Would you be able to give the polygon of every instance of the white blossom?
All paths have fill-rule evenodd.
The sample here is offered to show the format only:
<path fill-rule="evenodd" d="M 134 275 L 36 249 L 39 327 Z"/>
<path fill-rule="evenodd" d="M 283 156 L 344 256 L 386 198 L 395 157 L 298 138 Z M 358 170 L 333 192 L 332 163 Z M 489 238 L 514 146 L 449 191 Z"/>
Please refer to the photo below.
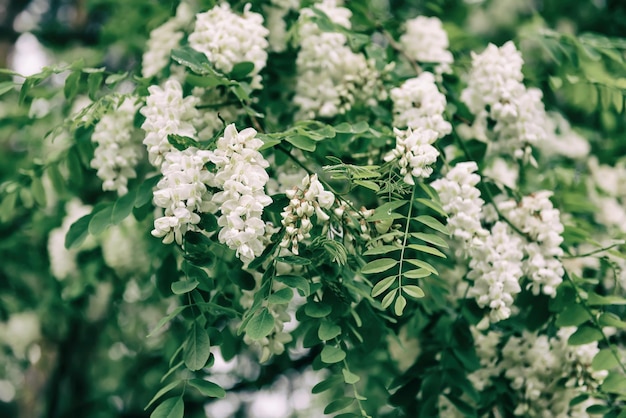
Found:
<path fill-rule="evenodd" d="M 103 181 L 102 190 L 107 191 L 115 191 L 121 196 L 128 192 L 128 179 L 137 177 L 135 168 L 141 156 L 141 146 L 133 140 L 133 120 L 138 107 L 133 97 L 126 97 L 119 106 L 110 113 L 104 115 L 96 124 L 91 139 L 97 145 L 94 151 L 94 156 L 91 162 L 91 167 L 97 169 L 97 176 Z"/>
<path fill-rule="evenodd" d="M 402 128 L 406 127 L 414 129 L 419 127 L 433 130 L 437 132 L 440 138 L 451 133 L 452 128 L 450 123 L 446 121 L 443 117 L 446 105 L 446 99 L 444 95 L 440 93 L 435 82 L 435 78 L 433 74 L 428 72 L 423 72 L 418 77 L 407 80 L 401 86 L 391 90 L 390 95 L 393 102 L 394 119 L 393 123 L 395 127 Z"/>
<path fill-rule="evenodd" d="M 453 57 L 449 49 L 449 42 L 447 34 L 443 28 L 441 20 L 435 17 L 418 16 L 405 22 L 405 32 L 400 38 L 400 44 L 403 50 L 409 58 L 422 63 L 433 63 L 440 64 L 436 70 L 437 73 L 450 72 L 450 66 L 453 61 Z"/>
<path fill-rule="evenodd" d="M 197 13 L 195 27 L 188 39 L 191 47 L 205 54 L 210 62 L 219 70 L 226 74 L 231 72 L 235 64 L 246 62 L 254 63 L 254 68 L 250 74 L 253 79 L 251 86 L 256 89 L 261 88 L 261 78 L 259 74 L 267 64 L 267 49 L 269 45 L 267 39 L 269 32 L 263 25 L 263 18 L 260 14 L 250 11 L 250 4 L 246 5 L 241 16 L 232 11 L 228 3 L 222 3 L 203 13 Z"/>
<path fill-rule="evenodd" d="M 425 129 L 419 128 L 402 131 L 394 127 L 394 132 L 396 136 L 396 147 L 383 158 L 386 162 L 397 160 L 400 168 L 400 174 L 404 176 L 405 183 L 412 185 L 415 183 L 413 177 L 429 178 L 433 171 L 432 164 L 436 162 L 439 152 L 436 148 L 431 145 L 439 136 L 437 132 L 431 129 Z"/>

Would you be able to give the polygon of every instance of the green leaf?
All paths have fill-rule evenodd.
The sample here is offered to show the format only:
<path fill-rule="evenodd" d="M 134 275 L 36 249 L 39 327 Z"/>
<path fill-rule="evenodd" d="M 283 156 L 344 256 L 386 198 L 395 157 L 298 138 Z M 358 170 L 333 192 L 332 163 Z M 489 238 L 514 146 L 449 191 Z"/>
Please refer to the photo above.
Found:
<path fill-rule="evenodd" d="M 177 380 L 170 383 L 164 387 L 159 390 L 145 407 L 144 410 L 146 410 L 157 400 L 166 393 L 173 389 L 181 383 L 181 380 Z"/>
<path fill-rule="evenodd" d="M 413 237 L 434 245 L 445 248 L 449 248 L 449 246 L 447 242 L 442 238 L 438 236 L 433 234 L 423 233 L 411 233 L 410 235 Z"/>
<path fill-rule="evenodd" d="M 342 368 L 342 375 L 343 373 L 345 383 L 353 385 L 359 381 L 360 381 L 360 377 L 357 375 L 344 368 L 343 370 Z"/>
<path fill-rule="evenodd" d="M 374 181 L 366 180 L 354 180 L 354 184 L 364 187 L 371 190 L 375 192 L 377 192 L 380 190 L 380 186 L 376 183 Z"/>
<path fill-rule="evenodd" d="M 198 74 L 205 74 L 212 71 L 212 69 L 206 55 L 188 46 L 187 46 L 171 50 L 171 58 L 178 63 L 188 68 L 192 71 Z"/>
<path fill-rule="evenodd" d="M 97 93 L 103 80 L 103 72 L 94 72 L 89 74 L 87 81 L 88 87 L 88 95 L 90 99 L 95 101 L 97 98 Z"/>
<path fill-rule="evenodd" d="M 310 295 L 310 286 L 308 281 L 304 277 L 292 275 L 280 275 L 274 277 L 274 279 L 292 288 L 300 289 L 306 297 Z"/>
<path fill-rule="evenodd" d="M 422 215 L 415 217 L 415 220 L 431 228 L 448 236 L 451 235 L 446 225 L 443 224 L 435 218 L 431 216 L 427 215 Z"/>
<path fill-rule="evenodd" d="M 335 131 L 339 133 L 347 133 L 358 134 L 366 132 L 369 128 L 369 126 L 366 122 L 362 121 L 355 124 L 351 125 L 345 122 L 341 123 L 334 127 Z"/>
<path fill-rule="evenodd" d="M 113 207 L 111 216 L 111 220 L 112 224 L 118 224 L 124 220 L 127 216 L 131 214 L 135 203 L 136 197 L 136 190 L 132 190 L 117 199 Z"/>
<path fill-rule="evenodd" d="M 162 403 L 154 410 L 150 416 L 150 418 L 184 418 L 184 403 L 182 397 L 177 398 L 170 398 L 166 400 Z"/>
<path fill-rule="evenodd" d="M 604 392 L 612 393 L 622 395 L 626 395 L 626 379 L 623 374 L 619 372 L 613 371 L 614 372 L 609 372 L 608 376 L 604 380 L 601 386 L 600 390 Z"/>
<path fill-rule="evenodd" d="M 591 365 L 593 369 L 597 371 L 602 370 L 610 370 L 619 365 L 618 361 L 615 357 L 610 349 L 606 348 L 599 351 L 594 357 Z"/>
<path fill-rule="evenodd" d="M 65 248 L 70 249 L 78 247 L 82 244 L 89 234 L 88 228 L 93 214 L 89 214 L 82 217 L 75 222 L 71 225 L 65 238 Z"/>
<path fill-rule="evenodd" d="M 405 217 L 394 212 L 395 210 L 403 206 L 408 202 L 404 201 L 392 201 L 384 204 L 375 209 L 375 213 L 367 219 L 368 222 L 372 222 L 382 220 L 395 219 L 401 218 Z"/>
<path fill-rule="evenodd" d="M 31 78 L 26 78 L 24 81 L 20 90 L 19 98 L 18 99 L 18 103 L 20 106 L 23 105 L 30 90 L 33 86 L 35 81 Z"/>
<path fill-rule="evenodd" d="M 390 252 L 397 251 L 402 249 L 403 248 L 395 245 L 380 245 L 382 246 L 373 247 L 365 251 L 363 254 L 365 256 L 377 255 L 386 254 Z"/>
<path fill-rule="evenodd" d="M 422 298 L 426 295 L 425 294 L 422 289 L 418 286 L 414 285 L 403 285 L 402 287 L 402 291 L 411 297 L 416 298 Z"/>
<path fill-rule="evenodd" d="M 302 266 L 309 265 L 311 264 L 311 260 L 308 259 L 303 257 L 297 256 L 281 256 L 276 258 L 276 261 L 281 262 L 292 265 Z"/>
<path fill-rule="evenodd" d="M 285 137 L 285 140 L 293 145 L 298 148 L 310 152 L 314 152 L 316 148 L 316 142 L 308 137 L 301 135 L 293 135 Z"/>
<path fill-rule="evenodd" d="M 600 414 L 604 414 L 610 411 L 612 409 L 607 405 L 599 404 L 595 404 L 586 408 L 586 413 L 596 415 Z"/>
<path fill-rule="evenodd" d="M 186 306 L 177 306 L 175 309 L 166 316 L 162 318 L 161 319 L 156 325 L 152 331 L 147 335 L 147 339 L 151 337 L 166 324 L 171 321 L 174 317 L 183 311 L 188 307 Z"/>
<path fill-rule="evenodd" d="M 383 272 L 397 265 L 399 261 L 389 258 L 381 258 L 383 259 L 378 259 L 370 262 L 365 265 L 361 270 L 361 274 L 371 274 Z"/>
<path fill-rule="evenodd" d="M 397 316 L 402 316 L 403 313 L 407 303 L 406 300 L 403 295 L 399 295 L 395 302 L 394 307 L 394 311 Z"/>
<path fill-rule="evenodd" d="M 371 295 L 372 297 L 376 297 L 383 293 L 388 289 L 389 289 L 394 282 L 397 278 L 397 276 L 390 276 L 383 279 L 376 283 L 376 284 L 372 289 Z"/>
<path fill-rule="evenodd" d="M 193 371 L 196 371 L 202 369 L 208 361 L 210 354 L 210 342 L 208 334 L 206 330 L 196 322 L 193 322 L 191 329 L 186 339 L 183 354 L 183 359 L 187 368 Z"/>
<path fill-rule="evenodd" d="M 593 292 L 590 292 L 588 298 L 587 302 L 591 305 L 626 305 L 626 298 L 621 297 L 616 295 L 602 296 L 597 294 Z"/>
<path fill-rule="evenodd" d="M 322 318 L 328 316 L 332 312 L 332 308 L 329 304 L 314 302 L 309 302 L 304 306 L 304 311 L 306 315 L 312 318 Z"/>
<path fill-rule="evenodd" d="M 318 332 L 318 337 L 323 341 L 327 341 L 332 339 L 336 337 L 341 334 L 341 327 L 331 322 L 327 321 L 321 321 L 320 326 Z"/>
<path fill-rule="evenodd" d="M 100 210 L 94 214 L 89 223 L 88 229 L 90 234 L 96 236 L 100 234 L 112 224 L 111 219 L 112 215 L 113 205 L 108 204 Z"/>
<path fill-rule="evenodd" d="M 46 195 L 42 180 L 40 177 L 36 176 L 32 178 L 31 188 L 31 192 L 35 201 L 39 206 L 44 207 L 46 206 Z"/>
<path fill-rule="evenodd" d="M 591 319 L 586 309 L 582 306 L 578 304 L 571 304 L 566 306 L 564 310 L 560 313 L 558 315 L 554 324 L 558 327 L 577 326 Z"/>
<path fill-rule="evenodd" d="M 128 72 L 123 72 L 125 73 L 112 74 L 106 77 L 105 82 L 105 84 L 110 85 L 115 84 L 123 80 L 127 77 L 128 77 Z"/>
<path fill-rule="evenodd" d="M 335 400 L 328 404 L 324 410 L 324 414 L 330 414 L 344 409 L 351 405 L 355 400 L 355 398 L 347 397 L 342 397 Z"/>
<path fill-rule="evenodd" d="M 417 251 L 426 253 L 443 258 L 446 258 L 446 255 L 439 250 L 435 248 L 425 245 L 413 244 L 411 244 L 407 247 Z"/>
<path fill-rule="evenodd" d="M 398 289 L 394 289 L 385 296 L 381 302 L 383 309 L 387 309 L 392 303 L 397 293 Z"/>
<path fill-rule="evenodd" d="M 438 275 L 438 272 L 433 266 L 426 262 L 422 260 L 414 259 L 406 259 L 407 262 L 418 267 L 423 268 L 427 270 L 436 275 Z"/>
<path fill-rule="evenodd" d="M 218 398 L 224 398 L 226 394 L 224 389 L 218 385 L 212 382 L 202 379 L 193 379 L 188 381 L 189 384 L 200 391 L 201 394 L 207 397 Z"/>
<path fill-rule="evenodd" d="M 183 151 L 188 148 L 193 147 L 197 148 L 199 144 L 192 138 L 186 136 L 175 134 L 168 134 L 167 138 L 169 143 L 175 148 L 180 151 Z"/>
<path fill-rule="evenodd" d="M 15 88 L 15 84 L 11 81 L 7 81 L 3 82 L 0 82 L 0 96 L 1 96 L 14 89 Z"/>
<path fill-rule="evenodd" d="M 141 207 L 145 205 L 151 201 L 153 196 L 153 189 L 161 179 L 163 177 L 159 174 L 145 179 L 139 188 L 137 192 L 135 203 L 135 207 Z"/>
<path fill-rule="evenodd" d="M 613 313 L 609 312 L 604 312 L 599 316 L 598 321 L 599 325 L 603 327 L 607 326 L 619 328 L 626 329 L 626 322 L 621 320 L 620 317 Z"/>
<path fill-rule="evenodd" d="M 271 294 L 267 300 L 268 304 L 288 304 L 292 300 L 293 296 L 293 290 L 290 288 L 283 288 Z"/>
<path fill-rule="evenodd" d="M 311 392 L 314 394 L 318 394 L 330 389 L 337 385 L 342 383 L 343 381 L 342 377 L 338 375 L 331 375 L 330 377 L 318 383 L 312 388 Z"/>
<path fill-rule="evenodd" d="M 432 200 L 430 200 L 423 198 L 415 198 L 416 202 L 420 203 L 423 205 L 428 207 L 434 211 L 447 218 L 447 214 L 441 206 L 440 204 Z"/>
<path fill-rule="evenodd" d="M 344 360 L 346 356 L 346 354 L 341 348 L 333 346 L 327 345 L 322 349 L 321 356 L 321 361 L 327 364 L 332 364 L 340 362 Z"/>
<path fill-rule="evenodd" d="M 235 80 L 239 80 L 244 78 L 250 74 L 254 70 L 255 66 L 254 63 L 245 61 L 247 62 L 240 62 L 235 64 L 228 77 Z"/>
<path fill-rule="evenodd" d="M 194 280 L 182 280 L 171 283 L 171 288 L 172 292 L 176 295 L 184 294 L 190 292 L 196 288 L 199 284 L 199 282 Z"/>
<path fill-rule="evenodd" d="M 404 277 L 411 279 L 418 279 L 426 277 L 430 275 L 431 275 L 431 271 L 428 270 L 424 268 L 417 268 L 419 269 L 411 270 L 402 273 Z"/>
<path fill-rule="evenodd" d="M 603 339 L 603 334 L 599 329 L 588 326 L 582 326 L 577 329 L 568 339 L 568 344 L 573 346 L 586 344 Z"/>
<path fill-rule="evenodd" d="M 263 338 L 269 335 L 274 329 L 274 318 L 267 308 L 263 307 L 255 316 L 254 315 L 248 323 L 245 329 L 248 337 L 254 340 L 258 340 Z"/>

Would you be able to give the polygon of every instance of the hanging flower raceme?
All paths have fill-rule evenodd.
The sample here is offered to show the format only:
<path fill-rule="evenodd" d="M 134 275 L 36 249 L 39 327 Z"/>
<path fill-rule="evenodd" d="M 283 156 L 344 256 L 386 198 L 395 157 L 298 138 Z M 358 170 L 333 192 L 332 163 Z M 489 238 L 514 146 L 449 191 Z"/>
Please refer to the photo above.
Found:
<path fill-rule="evenodd" d="M 408 57 L 418 62 L 425 63 L 433 63 L 440 64 L 434 69 L 438 74 L 450 72 L 451 70 L 450 66 L 453 62 L 453 57 L 449 49 L 449 42 L 447 34 L 443 28 L 441 20 L 435 17 L 418 16 L 418 17 L 406 21 L 405 33 L 400 38 L 400 44 L 403 50 Z"/>
<path fill-rule="evenodd" d="M 91 162 L 91 167 L 97 169 L 97 176 L 103 181 L 102 190 L 107 191 L 115 191 L 121 196 L 128 192 L 128 179 L 137 177 L 135 169 L 141 155 L 141 145 L 133 141 L 133 120 L 138 107 L 133 96 L 123 99 L 117 108 L 102 117 L 95 126 L 91 139 L 97 145 L 94 151 L 94 156 Z"/>
<path fill-rule="evenodd" d="M 408 127 L 414 129 L 419 127 L 433 130 L 437 132 L 440 138 L 450 133 L 452 130 L 451 124 L 442 117 L 446 106 L 446 99 L 444 95 L 440 93 L 435 82 L 435 78 L 433 74 L 428 72 L 423 72 L 418 77 L 407 80 L 401 86 L 391 90 L 390 95 L 393 102 L 394 120 L 394 126 L 400 128 Z"/>
<path fill-rule="evenodd" d="M 226 127 L 224 134 L 217 142 L 217 149 L 209 153 L 209 160 L 215 164 L 217 170 L 215 175 L 211 180 L 211 185 L 223 190 L 213 195 L 213 203 L 219 206 L 221 215 L 218 219 L 218 225 L 222 228 L 218 235 L 219 240 L 230 248 L 236 250 L 237 256 L 246 264 L 262 253 L 266 244 L 266 224 L 261 218 L 264 207 L 268 206 L 273 200 L 266 194 L 264 189 L 269 177 L 265 169 L 270 165 L 258 150 L 264 144 L 256 135 L 256 130 L 248 128 L 238 132 L 233 124 Z"/>
<path fill-rule="evenodd" d="M 414 130 L 410 129 L 404 131 L 394 128 L 394 132 L 396 136 L 396 148 L 385 156 L 384 160 L 388 162 L 397 160 L 400 168 L 400 174 L 404 176 L 405 183 L 412 185 L 415 183 L 413 177 L 417 177 L 428 178 L 433 172 L 432 164 L 436 162 L 439 153 L 436 148 L 431 145 L 438 137 L 438 133 L 430 129 L 426 129 L 418 128 Z"/>
<path fill-rule="evenodd" d="M 290 201 L 289 205 L 284 208 L 281 214 L 282 218 L 281 222 L 285 229 L 285 235 L 280 243 L 281 247 L 290 249 L 293 254 L 299 254 L 299 243 L 310 237 L 310 232 L 313 227 L 313 223 L 311 218 L 315 213 L 319 221 L 328 221 L 331 217 L 321 209 L 330 209 L 334 203 L 335 197 L 333 193 L 324 189 L 316 174 L 305 176 L 302 181 L 301 186 L 287 191 L 286 194 Z"/>
<path fill-rule="evenodd" d="M 252 88 L 261 89 L 261 78 L 259 74 L 266 64 L 268 55 L 266 51 L 269 45 L 267 39 L 269 32 L 263 25 L 263 18 L 260 14 L 250 11 L 251 4 L 247 4 L 241 16 L 232 11 L 228 3 L 223 3 L 204 13 L 197 14 L 195 28 L 189 36 L 189 45 L 196 50 L 204 53 L 212 64 L 223 73 L 228 74 L 233 70 L 235 64 L 246 62 L 253 62 L 254 68 L 250 74 L 252 78 Z"/>

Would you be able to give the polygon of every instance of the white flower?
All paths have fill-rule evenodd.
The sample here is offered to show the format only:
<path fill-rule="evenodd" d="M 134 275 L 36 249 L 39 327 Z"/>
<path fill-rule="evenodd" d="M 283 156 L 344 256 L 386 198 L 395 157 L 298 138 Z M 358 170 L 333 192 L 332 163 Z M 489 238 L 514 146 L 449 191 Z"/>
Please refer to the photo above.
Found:
<path fill-rule="evenodd" d="M 413 185 L 414 183 L 413 177 L 417 177 L 428 178 L 433 172 L 432 164 L 436 162 L 439 152 L 431 145 L 439 136 L 437 132 L 430 129 L 426 129 L 418 128 L 413 130 L 410 128 L 404 131 L 394 128 L 394 132 L 396 136 L 396 148 L 387 154 L 384 158 L 385 161 L 390 161 L 397 160 L 400 167 L 400 174 L 404 176 L 405 183 Z"/>
<path fill-rule="evenodd" d="M 400 38 L 400 44 L 408 57 L 416 61 L 424 63 L 436 63 L 440 65 L 436 72 L 450 72 L 450 65 L 453 61 L 453 57 L 449 49 L 449 43 L 447 34 L 443 28 L 441 20 L 435 17 L 429 17 L 420 16 L 406 21 L 406 31 Z"/>
<path fill-rule="evenodd" d="M 228 3 L 222 3 L 208 11 L 197 15 L 194 31 L 189 35 L 189 43 L 191 47 L 205 54 L 210 62 L 219 70 L 226 74 L 231 72 L 235 64 L 243 62 L 250 62 L 254 63 L 254 68 L 250 74 L 253 78 L 252 87 L 257 89 L 261 88 L 261 78 L 259 74 L 266 64 L 267 60 L 267 49 L 269 45 L 267 39 L 269 32 L 263 25 L 263 17 L 259 14 L 250 11 L 250 4 L 246 5 L 242 17 L 232 12 Z"/>
<path fill-rule="evenodd" d="M 110 190 L 115 191 L 120 195 L 127 194 L 128 179 L 136 177 L 135 167 L 139 160 L 141 153 L 140 144 L 134 142 L 132 137 L 134 116 L 138 108 L 133 97 L 126 97 L 119 106 L 110 113 L 104 115 L 96 124 L 91 140 L 97 144 L 94 152 L 94 156 L 91 162 L 91 167 L 97 169 L 97 175 L 103 182 L 102 187 L 104 191 Z"/>
<path fill-rule="evenodd" d="M 452 129 L 451 124 L 444 119 L 443 115 L 446 105 L 446 99 L 444 95 L 440 93 L 435 82 L 435 78 L 433 74 L 428 72 L 423 72 L 418 77 L 410 79 L 404 82 L 401 87 L 395 88 L 391 90 L 390 95 L 393 102 L 394 116 L 394 126 L 400 128 L 408 127 L 414 129 L 419 127 L 426 128 L 436 131 L 440 138 L 450 133 Z"/>

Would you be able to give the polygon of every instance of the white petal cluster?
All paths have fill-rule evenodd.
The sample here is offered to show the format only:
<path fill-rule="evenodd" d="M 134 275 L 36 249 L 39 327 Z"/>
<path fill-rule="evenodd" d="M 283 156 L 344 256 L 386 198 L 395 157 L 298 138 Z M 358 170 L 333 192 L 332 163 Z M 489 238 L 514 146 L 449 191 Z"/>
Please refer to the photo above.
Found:
<path fill-rule="evenodd" d="M 188 231 L 195 231 L 201 218 L 199 214 L 214 211 L 214 206 L 211 201 L 211 194 L 207 187 L 213 175 L 204 166 L 209 160 L 210 151 L 202 151 L 191 147 L 183 151 L 174 149 L 166 153 L 161 168 L 163 178 L 158 182 L 157 187 L 153 194 L 153 202 L 156 206 L 164 209 L 164 215 L 154 220 L 154 228 L 151 233 L 154 237 L 163 238 L 164 244 L 175 242 L 182 246 L 183 235 Z"/>
<path fill-rule="evenodd" d="M 246 264 L 263 252 L 266 242 L 266 224 L 261 218 L 264 207 L 268 206 L 273 200 L 265 194 L 264 188 L 269 178 L 265 169 L 270 165 L 258 150 L 264 144 L 256 135 L 256 131 L 250 127 L 239 132 L 232 123 L 226 127 L 224 134 L 217 142 L 217 148 L 209 154 L 210 161 L 215 164 L 217 170 L 215 176 L 211 181 L 211 186 L 223 189 L 213 197 L 213 203 L 220 206 L 221 215 L 218 219 L 218 225 L 222 228 L 218 234 L 219 241 L 225 244 L 230 248 L 236 250 L 237 256 Z"/>
<path fill-rule="evenodd" d="M 401 86 L 391 90 L 390 95 L 393 102 L 394 121 L 393 123 L 395 127 L 402 128 L 408 127 L 414 129 L 420 127 L 430 129 L 436 131 L 440 138 L 451 133 L 452 128 L 450 123 L 443 118 L 443 114 L 446 106 L 446 97 L 439 91 L 435 82 L 435 76 L 429 72 L 423 72 L 418 77 L 407 80 Z"/>
<path fill-rule="evenodd" d="M 299 4 L 299 0 L 272 0 L 269 5 L 262 7 L 266 18 L 266 25 L 269 31 L 269 35 L 268 38 L 270 50 L 274 52 L 283 52 L 287 47 L 288 37 L 287 26 L 285 18 L 289 12 L 298 8 Z"/>
<path fill-rule="evenodd" d="M 472 53 L 472 67 L 467 81 L 468 85 L 461 94 L 461 99 L 476 116 L 475 124 L 486 129 L 487 118 L 496 122 L 493 129 L 498 139 L 491 144 L 492 152 L 512 154 L 517 158 L 527 157 L 530 150 L 529 146 L 547 138 L 547 117 L 543 104 L 541 91 L 533 88 L 528 89 L 524 86 L 522 70 L 523 59 L 513 43 L 509 41 L 499 48 L 492 43 L 480 54 Z"/>
<path fill-rule="evenodd" d="M 48 253 L 51 273 L 57 280 L 64 280 L 78 272 L 78 266 L 76 260 L 77 255 L 80 251 L 92 248 L 95 243 L 92 237 L 88 238 L 79 248 L 65 249 L 65 237 L 70 228 L 73 223 L 82 217 L 91 213 L 92 207 L 84 204 L 77 200 L 70 200 L 65 206 L 66 213 L 61 226 L 50 231 L 48 239 Z"/>
<path fill-rule="evenodd" d="M 480 362 L 481 367 L 468 375 L 468 379 L 473 384 L 474 388 L 481 392 L 491 385 L 491 379 L 497 376 L 502 372 L 501 368 L 498 364 L 499 359 L 498 352 L 498 346 L 501 340 L 501 334 L 494 331 L 488 331 L 485 335 L 475 327 L 473 325 L 470 329 L 474 342 L 475 350 Z"/>
<path fill-rule="evenodd" d="M 414 129 L 409 128 L 405 131 L 394 128 L 394 132 L 396 136 L 396 147 L 383 158 L 388 162 L 397 160 L 400 167 L 400 174 L 404 176 L 404 182 L 411 185 L 415 184 L 413 177 L 429 178 L 433 171 L 432 164 L 435 163 L 439 155 L 439 151 L 432 145 L 439 136 L 437 132 L 431 129 L 418 128 Z"/>
<path fill-rule="evenodd" d="M 338 32 L 322 32 L 311 19 L 315 14 L 312 9 L 303 9 L 299 20 L 300 50 L 297 57 L 296 64 L 298 73 L 294 103 L 300 107 L 297 119 L 313 119 L 317 117 L 332 117 L 350 110 L 355 101 L 362 100 L 371 102 L 375 96 L 382 94 L 379 84 L 379 75 L 372 62 L 368 61 L 362 53 L 355 53 L 348 47 L 346 35 Z M 346 8 L 338 6 L 335 0 L 326 0 L 313 6 L 324 13 L 335 23 L 350 29 L 351 12 Z"/>
<path fill-rule="evenodd" d="M 475 186 L 482 180 L 476 172 L 478 168 L 474 161 L 458 163 L 446 174 L 445 178 L 436 180 L 430 184 L 438 193 L 444 209 L 449 216 L 448 225 L 452 236 L 467 243 L 477 236 L 485 236 L 488 232 L 481 226 L 481 213 L 484 202 L 480 197 L 480 192 Z"/>
<path fill-rule="evenodd" d="M 286 191 L 286 195 L 290 200 L 289 205 L 285 207 L 281 213 L 282 218 L 281 222 L 285 229 L 285 235 L 280 243 L 281 247 L 290 249 L 293 254 L 299 254 L 299 243 L 310 237 L 310 232 L 313 227 L 313 223 L 311 218 L 315 213 L 319 221 L 328 221 L 330 216 L 321 209 L 330 209 L 334 203 L 335 197 L 333 193 L 324 189 L 316 174 L 305 176 L 302 180 L 300 187 L 294 188 Z"/>
<path fill-rule="evenodd" d="M 468 292 L 468 297 L 475 298 L 478 305 L 482 308 L 488 307 L 491 321 L 495 323 L 510 317 L 515 294 L 521 291 L 519 280 L 523 274 L 522 267 L 523 247 L 521 238 L 511 233 L 509 227 L 504 222 L 497 222 L 492 228 L 489 235 L 482 239 L 474 240 L 468 250 L 470 261 L 470 271 L 467 276 L 475 282 Z"/>
<path fill-rule="evenodd" d="M 538 142 L 538 147 L 541 149 L 542 153 L 549 156 L 558 155 L 573 159 L 580 159 L 587 158 L 590 153 L 590 145 L 588 140 L 574 130 L 571 126 L 568 120 L 563 117 L 560 113 L 552 112 L 548 112 L 548 132 L 552 135 L 545 141 Z"/>
<path fill-rule="evenodd" d="M 97 169 L 97 176 L 103 181 L 102 190 L 107 191 L 115 191 L 121 196 L 128 192 L 128 179 L 137 177 L 135 169 L 141 155 L 141 146 L 133 141 L 133 122 L 135 114 L 138 108 L 133 97 L 126 97 L 119 106 L 110 113 L 104 115 L 96 124 L 91 138 L 96 145 L 90 167 Z"/>
<path fill-rule="evenodd" d="M 148 78 L 152 77 L 156 75 L 167 66 L 170 60 L 171 50 L 178 47 L 184 35 L 182 30 L 194 17 L 188 4 L 182 1 L 177 9 L 176 16 L 166 22 L 152 31 L 147 44 L 147 48 L 142 57 L 142 76 Z"/>
<path fill-rule="evenodd" d="M 406 31 L 400 38 L 400 44 L 403 50 L 408 57 L 416 61 L 423 63 L 436 63 L 440 65 L 436 72 L 450 72 L 450 66 L 453 62 L 453 57 L 449 49 L 449 42 L 447 34 L 443 28 L 441 20 L 435 17 L 419 16 L 406 22 Z"/>
<path fill-rule="evenodd" d="M 556 296 L 556 288 L 562 281 L 564 271 L 561 261 L 557 258 L 563 255 L 563 250 L 559 247 L 563 240 L 562 235 L 564 228 L 560 220 L 560 212 L 554 208 L 549 198 L 553 192 L 541 191 L 531 195 L 523 197 L 521 202 L 509 201 L 503 202 L 498 205 L 501 211 L 509 220 L 532 240 L 523 247 L 527 257 L 524 261 L 524 273 L 531 280 L 530 286 L 535 296 L 541 292 L 550 296 Z"/>
<path fill-rule="evenodd" d="M 0 322 L 0 347 L 10 347 L 14 355 L 19 359 L 24 359 L 28 357 L 28 348 L 42 337 L 41 328 L 41 322 L 36 312 L 32 311 L 24 311 L 11 314 L 6 322 Z"/>
<path fill-rule="evenodd" d="M 228 3 L 223 3 L 204 13 L 197 14 L 194 31 L 189 35 L 189 45 L 196 50 L 204 53 L 212 64 L 219 70 L 227 74 L 231 72 L 235 64 L 243 62 L 250 62 L 254 63 L 254 70 L 250 73 L 253 78 L 252 88 L 261 88 L 261 78 L 259 74 L 266 65 L 268 55 L 266 51 L 269 45 L 267 39 L 269 32 L 263 25 L 263 18 L 260 14 L 250 11 L 250 4 L 246 5 L 242 16 L 232 12 Z"/>
<path fill-rule="evenodd" d="M 168 134 L 175 134 L 192 137 L 197 133 L 192 122 L 198 118 L 199 113 L 196 107 L 198 100 L 195 96 L 183 97 L 182 85 L 176 80 L 171 79 L 166 81 L 163 87 L 154 85 L 148 88 L 149 94 L 145 106 L 139 111 L 146 118 L 141 128 L 147 133 L 143 142 L 147 148 L 150 163 L 159 168 L 164 160 L 164 155 L 175 149 L 168 141 Z"/>

